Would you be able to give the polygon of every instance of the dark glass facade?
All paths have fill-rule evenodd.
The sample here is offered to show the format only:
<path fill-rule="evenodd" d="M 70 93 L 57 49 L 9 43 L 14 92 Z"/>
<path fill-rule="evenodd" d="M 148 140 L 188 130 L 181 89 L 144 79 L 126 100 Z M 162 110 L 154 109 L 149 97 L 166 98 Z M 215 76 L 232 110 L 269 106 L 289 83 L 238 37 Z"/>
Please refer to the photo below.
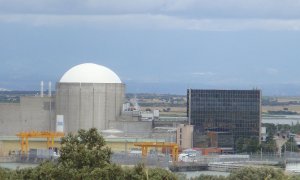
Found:
<path fill-rule="evenodd" d="M 210 90 L 188 89 L 187 92 L 187 114 L 191 125 L 194 125 L 194 135 L 193 146 L 198 148 L 202 144 L 198 142 L 203 142 L 203 136 L 209 132 L 215 132 L 215 138 L 216 143 L 209 143 L 212 144 L 217 144 L 218 147 L 234 148 L 235 145 L 238 138 L 256 138 L 260 140 L 261 109 L 261 90 Z"/>

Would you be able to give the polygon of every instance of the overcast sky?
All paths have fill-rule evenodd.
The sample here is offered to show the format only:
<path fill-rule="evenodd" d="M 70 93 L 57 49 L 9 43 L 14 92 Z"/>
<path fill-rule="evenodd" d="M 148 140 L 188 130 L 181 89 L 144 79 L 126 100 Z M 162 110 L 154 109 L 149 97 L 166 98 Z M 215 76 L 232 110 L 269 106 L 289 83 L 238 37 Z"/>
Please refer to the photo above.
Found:
<path fill-rule="evenodd" d="M 146 92 L 185 93 L 187 87 L 198 88 L 214 88 L 223 89 L 244 88 L 248 89 L 256 87 L 280 94 L 284 94 L 282 87 L 294 87 L 293 94 L 300 94 L 300 0 L 250 0 L 246 1 L 234 0 L 103 0 L 0 0 L 0 88 L 23 90 L 38 90 L 40 80 L 55 82 L 59 80 L 63 73 L 73 66 L 81 63 L 90 62 L 101 64 L 110 68 L 118 74 L 122 81 L 126 83 L 129 92 Z"/>

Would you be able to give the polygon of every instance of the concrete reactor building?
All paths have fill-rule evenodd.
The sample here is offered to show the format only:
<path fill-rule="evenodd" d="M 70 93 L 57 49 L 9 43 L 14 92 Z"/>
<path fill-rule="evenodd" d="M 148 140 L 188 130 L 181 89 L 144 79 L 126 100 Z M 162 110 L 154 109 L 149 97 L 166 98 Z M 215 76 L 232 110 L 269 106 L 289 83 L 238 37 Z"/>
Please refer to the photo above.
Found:
<path fill-rule="evenodd" d="M 58 117 L 63 117 L 65 126 L 65 131 L 70 132 L 75 132 L 79 129 L 87 129 L 94 127 L 100 130 L 109 129 L 109 121 L 116 121 L 121 114 L 123 101 L 125 94 L 125 86 L 114 72 L 103 66 L 90 63 L 86 63 L 75 66 L 65 73 L 57 84 L 56 93 L 56 114 Z"/>

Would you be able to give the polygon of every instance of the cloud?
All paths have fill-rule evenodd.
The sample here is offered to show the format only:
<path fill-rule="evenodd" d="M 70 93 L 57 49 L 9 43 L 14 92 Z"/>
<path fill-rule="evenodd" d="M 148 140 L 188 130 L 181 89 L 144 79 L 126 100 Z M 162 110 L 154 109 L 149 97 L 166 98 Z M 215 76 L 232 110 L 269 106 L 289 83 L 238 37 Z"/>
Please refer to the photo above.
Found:
<path fill-rule="evenodd" d="M 211 72 L 193 72 L 192 75 L 195 76 L 212 76 L 217 75 L 215 73 Z"/>
<path fill-rule="evenodd" d="M 233 0 L 151 0 L 101 0 L 25 0 L 0 0 L 0 13 L 17 14 L 21 13 L 26 14 L 71 14 L 75 15 L 92 14 L 96 15 L 121 14 L 161 14 L 165 15 L 190 17 L 211 18 L 269 18 L 273 19 L 288 18 L 300 18 L 300 1 L 294 0 L 253 0 L 249 1 Z"/>
<path fill-rule="evenodd" d="M 114 15 L 52 15 L 44 14 L 46 15 L 26 14 L 10 14 L 8 15 L 0 15 L 0 23 L 8 23 L 29 24 L 35 26 L 80 26 L 78 27 L 87 26 L 102 28 L 112 28 L 157 29 L 170 29 L 208 31 L 228 31 L 251 30 L 283 31 L 281 30 L 290 31 L 300 31 L 300 20 L 265 19 L 191 19 L 162 15 L 140 14 Z"/>
<path fill-rule="evenodd" d="M 24 23 L 36 26 L 84 25 L 109 28 L 113 27 L 124 28 L 132 28 L 137 29 L 141 28 L 152 29 L 175 29 L 213 31 L 229 31 L 252 30 L 259 30 L 300 31 L 300 1 L 290 0 L 253 0 L 249 1 L 231 0 L 145 0 L 128 0 L 124 1 L 118 0 L 28 0 L 0 0 L 0 23 Z"/>
<path fill-rule="evenodd" d="M 280 72 L 279 71 L 278 69 L 269 67 L 269 68 L 266 69 L 266 73 L 270 75 L 276 75 Z"/>

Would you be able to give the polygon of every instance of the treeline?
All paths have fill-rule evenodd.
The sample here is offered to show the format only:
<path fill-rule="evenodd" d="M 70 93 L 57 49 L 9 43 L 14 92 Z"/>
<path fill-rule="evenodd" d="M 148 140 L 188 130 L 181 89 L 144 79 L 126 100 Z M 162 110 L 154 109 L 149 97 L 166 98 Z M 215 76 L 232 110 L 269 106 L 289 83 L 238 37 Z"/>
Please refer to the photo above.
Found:
<path fill-rule="evenodd" d="M 186 176 L 181 173 L 177 174 L 172 173 L 167 170 L 159 168 L 151 168 L 147 169 L 141 164 L 136 166 L 132 168 L 123 168 L 116 165 L 108 166 L 104 168 L 97 168 L 92 170 L 94 171 L 89 171 L 89 168 L 86 168 L 85 171 L 63 171 L 67 169 L 60 170 L 51 163 L 47 162 L 42 164 L 35 168 L 30 168 L 18 170 L 11 170 L 0 168 L 0 179 L 7 180 L 13 180 L 18 179 L 29 180 L 33 179 L 54 180 L 74 179 L 81 180 L 92 180 L 96 179 L 103 180 L 189 180 Z M 201 175 L 197 177 L 191 178 L 189 179 L 194 180 L 241 180 L 245 179 L 250 180 L 264 180 L 268 179 L 277 180 L 300 180 L 300 175 L 287 174 L 281 169 L 276 169 L 268 167 L 245 167 L 240 169 L 239 169 L 232 172 L 227 176 Z"/>
<path fill-rule="evenodd" d="M 262 105 L 265 106 L 281 106 L 296 105 L 300 105 L 300 101 L 294 101 L 280 102 L 275 98 L 263 97 L 262 100 Z"/>
<path fill-rule="evenodd" d="M 230 175 L 226 177 L 222 176 L 202 175 L 198 177 L 194 178 L 191 179 L 193 180 L 300 180 L 300 176 L 298 175 L 289 175 L 284 173 L 283 171 L 284 170 L 265 167 L 245 167 L 232 172 Z"/>
<path fill-rule="evenodd" d="M 298 113 L 296 112 L 285 110 L 280 110 L 276 111 L 268 111 L 268 114 L 273 115 L 298 115 Z"/>
<path fill-rule="evenodd" d="M 300 134 L 300 123 L 292 124 L 294 125 L 284 124 L 276 124 L 276 125 L 272 123 L 263 123 L 262 126 L 265 127 L 266 127 L 268 137 L 273 137 L 274 135 L 278 135 L 283 133 L 288 135 L 291 134 Z"/>

